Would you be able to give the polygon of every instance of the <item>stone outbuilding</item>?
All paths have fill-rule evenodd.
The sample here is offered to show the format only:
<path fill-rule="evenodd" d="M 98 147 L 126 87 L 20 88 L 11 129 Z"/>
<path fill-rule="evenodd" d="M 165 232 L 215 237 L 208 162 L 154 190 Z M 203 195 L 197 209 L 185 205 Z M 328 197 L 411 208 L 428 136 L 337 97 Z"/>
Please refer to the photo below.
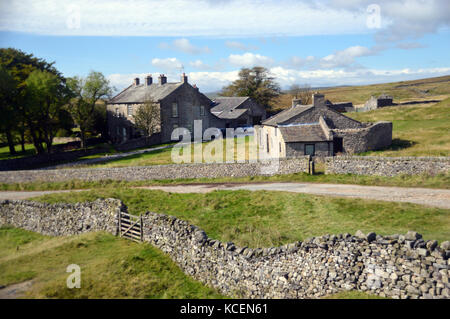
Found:
<path fill-rule="evenodd" d="M 388 147 L 392 142 L 392 122 L 362 123 L 346 116 L 327 105 L 323 95 L 315 93 L 313 97 L 313 103 L 309 105 L 295 105 L 263 121 L 261 126 L 255 126 L 255 135 L 259 148 L 265 150 L 272 157 L 293 157 L 306 155 L 317 156 L 331 156 L 341 153 L 356 153 Z"/>
<path fill-rule="evenodd" d="M 372 110 L 383 107 L 390 106 L 394 105 L 393 101 L 393 97 L 385 94 L 381 94 L 379 97 L 372 96 L 368 99 L 364 105 L 364 109 L 365 111 Z"/>

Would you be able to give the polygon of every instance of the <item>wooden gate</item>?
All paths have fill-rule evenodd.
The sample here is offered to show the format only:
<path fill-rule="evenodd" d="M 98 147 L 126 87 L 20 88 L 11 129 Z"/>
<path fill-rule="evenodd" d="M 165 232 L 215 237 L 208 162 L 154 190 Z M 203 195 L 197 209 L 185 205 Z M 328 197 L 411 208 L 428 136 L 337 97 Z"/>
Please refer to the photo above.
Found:
<path fill-rule="evenodd" d="M 118 220 L 119 236 L 138 242 L 143 242 L 143 232 L 142 219 L 142 215 L 136 216 L 128 214 L 129 213 L 119 212 Z"/>

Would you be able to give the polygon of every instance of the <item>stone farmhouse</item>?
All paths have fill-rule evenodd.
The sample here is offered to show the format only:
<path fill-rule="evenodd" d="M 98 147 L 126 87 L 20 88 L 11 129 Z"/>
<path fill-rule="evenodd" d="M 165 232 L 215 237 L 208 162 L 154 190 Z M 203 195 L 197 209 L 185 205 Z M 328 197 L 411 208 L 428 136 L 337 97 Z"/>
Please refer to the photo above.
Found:
<path fill-rule="evenodd" d="M 202 120 L 202 135 L 207 128 L 212 127 L 220 128 L 246 126 L 260 123 L 266 116 L 265 109 L 248 97 L 218 98 L 213 101 L 199 91 L 198 87 L 188 83 L 188 78 L 183 72 L 180 82 L 167 82 L 167 77 L 163 74 L 158 77 L 158 82 L 154 83 L 151 74 L 146 77 L 144 83 L 140 84 L 139 78 L 134 79 L 134 83 L 112 98 L 107 105 L 107 116 L 109 135 L 113 143 L 121 143 L 141 137 L 142 133 L 135 125 L 133 116 L 140 105 L 150 99 L 159 104 L 161 124 L 160 132 L 152 135 L 152 144 L 171 142 L 171 134 L 175 128 L 183 127 L 189 130 L 193 137 L 193 126 L 195 120 Z"/>
<path fill-rule="evenodd" d="M 255 138 L 260 149 L 265 150 L 270 157 L 293 157 L 306 155 L 317 156 L 333 156 L 340 153 L 356 153 L 384 148 L 392 143 L 392 122 L 362 123 L 350 118 L 335 110 L 326 103 L 324 95 L 315 93 L 313 97 L 313 103 L 309 105 L 295 105 L 263 121 L 261 125 L 255 127 Z"/>

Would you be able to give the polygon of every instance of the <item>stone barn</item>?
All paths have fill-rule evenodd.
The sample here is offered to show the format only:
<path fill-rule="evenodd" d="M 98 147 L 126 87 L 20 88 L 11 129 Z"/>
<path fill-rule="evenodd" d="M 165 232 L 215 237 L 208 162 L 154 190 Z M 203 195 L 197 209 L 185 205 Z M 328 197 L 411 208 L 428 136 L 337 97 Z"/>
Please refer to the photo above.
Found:
<path fill-rule="evenodd" d="M 255 127 L 255 137 L 260 148 L 266 151 L 270 157 L 293 157 L 306 155 L 317 156 L 333 156 L 340 153 L 356 153 L 388 147 L 392 142 L 392 122 L 362 123 L 348 117 L 328 106 L 323 95 L 315 93 L 313 97 L 313 103 L 309 105 L 296 105 L 277 114 L 263 121 L 261 126 Z"/>

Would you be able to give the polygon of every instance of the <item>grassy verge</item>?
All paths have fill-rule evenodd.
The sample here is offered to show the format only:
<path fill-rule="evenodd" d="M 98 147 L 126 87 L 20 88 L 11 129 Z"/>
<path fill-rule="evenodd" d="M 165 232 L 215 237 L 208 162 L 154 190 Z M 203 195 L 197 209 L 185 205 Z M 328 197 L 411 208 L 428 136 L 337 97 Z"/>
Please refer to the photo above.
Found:
<path fill-rule="evenodd" d="M 450 97 L 438 103 L 432 104 L 419 104 L 411 106 L 399 106 L 387 107 L 367 112 L 355 113 L 348 113 L 347 115 L 359 121 L 365 122 L 390 121 L 393 123 L 393 144 L 387 149 L 378 151 L 366 152 L 358 155 L 393 156 L 450 156 Z"/>
<path fill-rule="evenodd" d="M 109 180 L 93 181 L 73 180 L 61 182 L 40 182 L 40 181 L 24 183 L 0 183 L 0 191 L 27 191 L 50 190 L 88 189 L 97 188 L 109 188 L 160 185 L 201 184 L 212 183 L 250 183 L 273 182 L 297 182 L 320 183 L 348 184 L 378 186 L 416 187 L 450 189 L 450 173 L 446 174 L 439 174 L 434 176 L 428 175 L 416 175 L 412 176 L 406 175 L 392 177 L 372 176 L 364 176 L 347 174 L 345 175 L 311 175 L 304 173 L 298 173 L 294 174 L 269 176 L 234 177 L 212 178 L 184 179 L 137 181 L 130 182 L 124 181 Z"/>
<path fill-rule="evenodd" d="M 256 192 L 244 191 L 216 191 L 204 194 L 190 194 L 168 193 L 161 191 L 137 189 L 117 188 L 113 189 L 100 189 L 82 192 L 50 194 L 36 199 L 51 203 L 60 202 L 75 202 L 92 201 L 98 198 L 119 198 L 128 206 L 131 213 L 136 214 L 150 211 L 172 215 L 188 221 L 205 230 L 210 237 L 226 241 L 232 241 L 241 246 L 258 247 L 276 246 L 318 235 L 345 233 L 355 233 L 359 228 L 365 232 L 374 231 L 381 234 L 405 233 L 409 230 L 415 230 L 424 235 L 426 239 L 446 240 L 450 239 L 450 210 L 427 207 L 419 205 L 368 200 L 326 197 L 292 193 L 260 191 Z"/>
<path fill-rule="evenodd" d="M 163 253 L 148 244 L 139 244 L 104 233 L 91 233 L 78 236 L 53 238 L 22 230 L 11 228 L 0 228 L 0 285 L 7 285 L 33 279 L 33 285 L 24 297 L 33 298 L 223 298 L 220 294 L 187 276 Z M 66 267 L 70 264 L 78 264 L 81 268 L 81 289 L 67 289 L 66 284 L 67 274 Z"/>

